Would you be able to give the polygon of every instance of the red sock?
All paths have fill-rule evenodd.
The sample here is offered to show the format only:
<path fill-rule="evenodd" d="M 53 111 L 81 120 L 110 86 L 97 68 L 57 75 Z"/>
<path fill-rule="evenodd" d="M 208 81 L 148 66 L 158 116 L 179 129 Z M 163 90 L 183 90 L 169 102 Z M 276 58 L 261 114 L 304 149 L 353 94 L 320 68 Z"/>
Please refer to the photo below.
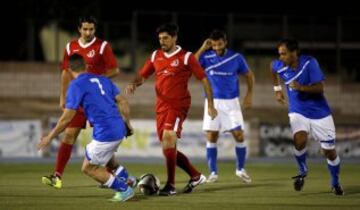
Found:
<path fill-rule="evenodd" d="M 191 164 L 189 160 L 182 152 L 178 151 L 177 152 L 177 166 L 179 166 L 181 168 L 192 178 L 199 176 L 201 173 Z"/>
<path fill-rule="evenodd" d="M 67 164 L 71 156 L 71 152 L 72 152 L 73 145 L 64 143 L 61 143 L 60 148 L 59 147 L 58 153 L 55 170 L 55 175 L 61 177 L 64 171 L 65 167 Z"/>
<path fill-rule="evenodd" d="M 164 149 L 163 152 L 166 159 L 167 172 L 168 178 L 167 183 L 173 185 L 171 186 L 175 186 L 175 178 L 176 160 L 176 148 L 167 148 L 169 149 Z"/>

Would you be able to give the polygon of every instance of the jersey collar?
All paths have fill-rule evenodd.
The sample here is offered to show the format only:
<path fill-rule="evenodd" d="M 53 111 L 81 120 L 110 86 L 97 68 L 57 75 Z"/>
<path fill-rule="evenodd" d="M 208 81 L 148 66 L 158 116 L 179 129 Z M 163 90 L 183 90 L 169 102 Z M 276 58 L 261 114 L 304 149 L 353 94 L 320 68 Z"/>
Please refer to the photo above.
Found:
<path fill-rule="evenodd" d="M 86 44 L 82 44 L 80 40 L 79 38 L 78 40 L 78 44 L 81 46 L 79 47 L 85 48 L 89 47 L 91 45 L 96 41 L 96 37 L 94 37 L 93 40 Z"/>
<path fill-rule="evenodd" d="M 179 50 L 183 49 L 178 45 L 176 45 L 176 47 L 177 49 L 173 52 L 169 54 L 165 52 L 164 53 L 165 57 L 168 58 L 172 57 L 173 56 L 179 52 L 181 51 Z"/>

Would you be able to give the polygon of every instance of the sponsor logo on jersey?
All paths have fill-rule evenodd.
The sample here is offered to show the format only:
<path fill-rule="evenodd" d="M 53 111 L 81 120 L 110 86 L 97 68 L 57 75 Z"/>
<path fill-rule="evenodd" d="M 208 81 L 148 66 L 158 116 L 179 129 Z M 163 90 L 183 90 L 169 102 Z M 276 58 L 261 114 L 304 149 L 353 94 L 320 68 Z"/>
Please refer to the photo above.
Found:
<path fill-rule="evenodd" d="M 92 50 L 87 53 L 87 57 L 91 58 L 95 56 L 95 50 Z"/>
<path fill-rule="evenodd" d="M 170 65 L 170 66 L 175 67 L 177 67 L 179 64 L 179 60 L 177 59 L 173 61 L 172 61 Z"/>

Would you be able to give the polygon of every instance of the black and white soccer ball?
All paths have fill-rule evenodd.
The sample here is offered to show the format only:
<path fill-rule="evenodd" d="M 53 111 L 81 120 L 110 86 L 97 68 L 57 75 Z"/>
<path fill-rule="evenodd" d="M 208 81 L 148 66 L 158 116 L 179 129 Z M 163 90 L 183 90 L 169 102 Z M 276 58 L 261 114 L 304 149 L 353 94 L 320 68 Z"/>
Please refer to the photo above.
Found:
<path fill-rule="evenodd" d="M 138 185 L 137 185 L 141 193 L 145 195 L 153 195 L 158 194 L 160 187 L 160 180 L 154 174 L 148 173 L 143 175 L 139 178 L 139 180 Z"/>

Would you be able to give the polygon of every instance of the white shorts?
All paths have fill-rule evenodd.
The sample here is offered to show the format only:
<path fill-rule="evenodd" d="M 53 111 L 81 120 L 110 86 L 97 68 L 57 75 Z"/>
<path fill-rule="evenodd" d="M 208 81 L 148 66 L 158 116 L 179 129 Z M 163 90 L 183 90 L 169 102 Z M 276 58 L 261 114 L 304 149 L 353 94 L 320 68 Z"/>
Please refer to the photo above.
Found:
<path fill-rule="evenodd" d="M 204 109 L 203 126 L 203 130 L 208 131 L 219 131 L 223 132 L 230 131 L 236 128 L 244 129 L 244 122 L 242 113 L 241 108 L 238 97 L 232 99 L 214 99 L 214 105 L 218 113 L 217 117 L 213 121 L 208 114 L 208 104 L 206 99 L 205 102 Z"/>
<path fill-rule="evenodd" d="M 111 142 L 102 142 L 94 140 L 93 140 L 88 144 L 86 145 L 85 150 L 85 155 L 87 159 L 91 164 L 105 166 L 109 161 L 117 150 L 122 140 L 115 141 Z"/>
<path fill-rule="evenodd" d="M 328 116 L 320 119 L 311 119 L 307 118 L 300 114 L 296 113 L 289 113 L 290 124 L 292 131 L 293 135 L 298 132 L 300 131 L 304 131 L 311 135 L 315 140 L 319 142 L 322 148 L 326 150 L 330 150 L 335 148 L 335 140 L 336 138 L 335 127 L 333 119 L 331 115 Z"/>

